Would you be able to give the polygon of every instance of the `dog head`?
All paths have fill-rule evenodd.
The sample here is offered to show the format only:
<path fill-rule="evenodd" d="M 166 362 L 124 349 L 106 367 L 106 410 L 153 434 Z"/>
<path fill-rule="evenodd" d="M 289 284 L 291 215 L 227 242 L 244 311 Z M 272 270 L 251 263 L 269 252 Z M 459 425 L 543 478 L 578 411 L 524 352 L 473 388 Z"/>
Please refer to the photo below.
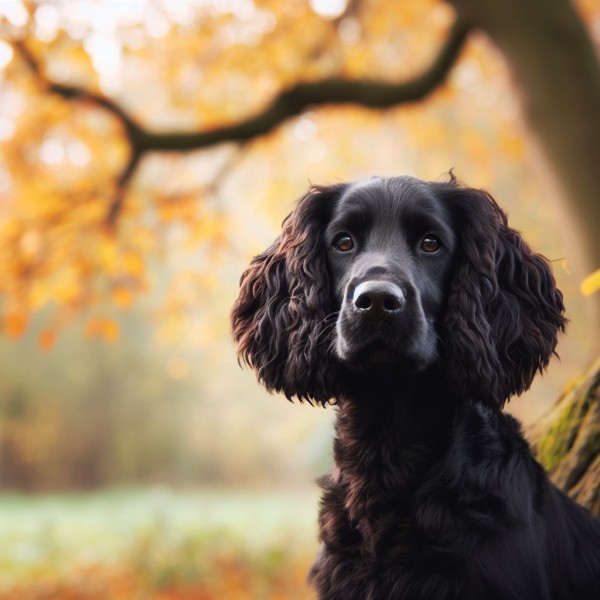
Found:
<path fill-rule="evenodd" d="M 345 372 L 367 376 L 384 370 L 401 375 L 441 367 L 452 394 L 497 406 L 528 388 L 537 370 L 544 370 L 556 346 L 558 331 L 564 329 L 563 303 L 546 259 L 532 252 L 518 233 L 507 225 L 507 217 L 487 192 L 459 185 L 453 176 L 448 183 L 428 183 L 410 177 L 378 178 L 327 187 L 312 187 L 284 222 L 282 233 L 266 251 L 255 258 L 241 278 L 240 293 L 232 312 L 233 331 L 241 358 L 256 370 L 258 378 L 269 390 L 282 391 L 286 396 L 324 403 L 348 393 Z"/>

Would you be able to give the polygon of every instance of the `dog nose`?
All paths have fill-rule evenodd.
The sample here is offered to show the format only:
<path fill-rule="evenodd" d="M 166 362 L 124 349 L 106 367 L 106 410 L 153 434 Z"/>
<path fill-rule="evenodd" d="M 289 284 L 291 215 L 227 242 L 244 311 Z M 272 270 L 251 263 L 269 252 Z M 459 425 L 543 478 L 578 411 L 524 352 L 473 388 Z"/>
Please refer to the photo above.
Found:
<path fill-rule="evenodd" d="M 353 303 L 356 308 L 361 311 L 368 311 L 372 314 L 383 315 L 397 312 L 401 310 L 405 303 L 405 296 L 400 287 L 393 283 L 384 281 L 374 280 L 361 283 L 355 288 L 353 296 Z"/>

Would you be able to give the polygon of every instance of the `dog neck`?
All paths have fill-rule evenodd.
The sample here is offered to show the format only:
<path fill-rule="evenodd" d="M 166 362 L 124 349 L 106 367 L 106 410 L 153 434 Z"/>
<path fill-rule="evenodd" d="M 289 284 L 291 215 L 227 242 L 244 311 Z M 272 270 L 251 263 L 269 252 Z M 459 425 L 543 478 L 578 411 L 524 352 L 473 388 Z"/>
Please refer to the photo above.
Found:
<path fill-rule="evenodd" d="M 373 376 L 353 383 L 353 393 L 340 398 L 334 445 L 335 467 L 330 480 L 331 484 L 344 493 L 344 507 L 351 522 L 355 523 L 364 536 L 371 525 L 372 515 L 383 516 L 393 511 L 396 519 L 402 511 L 402 503 L 418 485 L 423 475 L 447 450 L 450 438 L 449 425 L 453 418 L 455 403 L 452 398 L 444 397 L 437 384 L 441 378 L 431 374 L 397 376 L 384 372 L 375 384 Z"/>

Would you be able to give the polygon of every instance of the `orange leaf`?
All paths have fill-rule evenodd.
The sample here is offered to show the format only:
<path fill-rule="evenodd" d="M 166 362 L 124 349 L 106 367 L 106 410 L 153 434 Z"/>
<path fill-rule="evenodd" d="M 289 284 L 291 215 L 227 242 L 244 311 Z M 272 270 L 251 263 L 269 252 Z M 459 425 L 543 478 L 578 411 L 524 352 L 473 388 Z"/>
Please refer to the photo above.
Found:
<path fill-rule="evenodd" d="M 133 295 L 130 290 L 122 288 L 115 288 L 112 292 L 112 298 L 115 305 L 121 308 L 127 308 L 131 306 L 133 302 Z"/>
<path fill-rule="evenodd" d="M 85 334 L 90 337 L 103 337 L 106 341 L 114 342 L 120 337 L 120 330 L 118 324 L 111 319 L 106 317 L 97 317 L 89 320 L 86 325 Z"/>
<path fill-rule="evenodd" d="M 46 329 L 41 332 L 39 339 L 39 344 L 42 350 L 46 351 L 50 350 L 54 346 L 56 339 L 56 332 L 50 329 Z"/>
<path fill-rule="evenodd" d="M 7 315 L 4 320 L 4 328 L 6 332 L 11 338 L 15 339 L 19 337 L 23 334 L 26 329 L 27 325 L 27 319 L 24 313 L 19 312 L 15 313 L 11 313 Z"/>
<path fill-rule="evenodd" d="M 138 276 L 143 275 L 144 271 L 144 264 L 141 258 L 134 254 L 128 254 L 123 257 L 121 262 L 121 266 L 124 272 L 131 275 Z"/>
<path fill-rule="evenodd" d="M 107 318 L 104 321 L 102 327 L 102 334 L 107 341 L 114 342 L 119 339 L 120 331 L 119 327 L 117 323 Z"/>
<path fill-rule="evenodd" d="M 101 329 L 101 318 L 95 318 L 89 320 L 86 324 L 85 330 L 85 334 L 90 337 L 98 336 Z"/>

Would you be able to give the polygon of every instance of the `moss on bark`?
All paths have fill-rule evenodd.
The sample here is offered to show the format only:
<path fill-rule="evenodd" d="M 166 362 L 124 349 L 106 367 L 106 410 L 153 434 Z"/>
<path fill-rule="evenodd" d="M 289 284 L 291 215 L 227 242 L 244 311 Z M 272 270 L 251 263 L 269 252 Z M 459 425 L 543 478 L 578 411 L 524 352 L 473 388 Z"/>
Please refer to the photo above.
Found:
<path fill-rule="evenodd" d="M 548 472 L 553 481 L 561 488 L 596 515 L 600 515 L 600 357 L 584 374 L 565 391 L 546 419 L 529 432 L 538 459 Z"/>

